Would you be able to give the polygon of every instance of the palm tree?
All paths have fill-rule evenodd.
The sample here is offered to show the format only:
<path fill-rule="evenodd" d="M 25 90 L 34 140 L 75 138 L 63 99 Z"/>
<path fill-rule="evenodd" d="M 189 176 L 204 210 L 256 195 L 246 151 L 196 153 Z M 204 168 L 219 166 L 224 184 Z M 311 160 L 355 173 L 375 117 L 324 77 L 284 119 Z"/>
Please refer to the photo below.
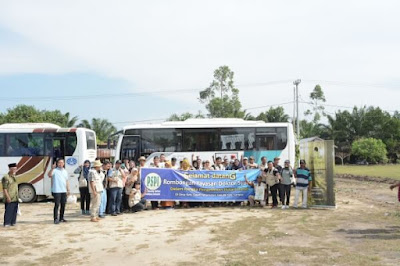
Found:
<path fill-rule="evenodd" d="M 97 118 L 93 118 L 90 123 L 88 120 L 82 120 L 78 127 L 82 127 L 86 128 L 91 129 L 96 132 L 97 142 L 99 143 L 103 143 L 107 142 L 108 137 L 114 133 L 115 133 L 117 129 L 116 128 L 113 124 L 106 119 Z"/>
<path fill-rule="evenodd" d="M 70 119 L 70 114 L 68 111 L 65 115 L 65 120 L 66 120 L 64 125 L 62 126 L 69 128 L 74 127 L 78 120 L 78 118 L 79 117 L 75 116 L 71 118 Z"/>

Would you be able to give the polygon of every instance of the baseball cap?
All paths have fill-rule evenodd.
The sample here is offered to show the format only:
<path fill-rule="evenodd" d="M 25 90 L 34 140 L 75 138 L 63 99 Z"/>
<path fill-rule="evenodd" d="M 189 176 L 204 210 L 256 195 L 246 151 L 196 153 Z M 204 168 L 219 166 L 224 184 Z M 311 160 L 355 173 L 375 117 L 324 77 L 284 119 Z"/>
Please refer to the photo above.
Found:
<path fill-rule="evenodd" d="M 244 157 L 243 160 L 248 160 L 248 157 Z"/>
<path fill-rule="evenodd" d="M 300 159 L 300 164 L 306 164 L 306 161 L 302 159 L 301 161 Z"/>
<path fill-rule="evenodd" d="M 122 161 L 120 160 L 118 160 L 114 163 L 117 164 L 122 164 Z"/>
<path fill-rule="evenodd" d="M 285 160 L 284 164 L 285 163 L 286 163 L 290 164 L 290 160 Z"/>

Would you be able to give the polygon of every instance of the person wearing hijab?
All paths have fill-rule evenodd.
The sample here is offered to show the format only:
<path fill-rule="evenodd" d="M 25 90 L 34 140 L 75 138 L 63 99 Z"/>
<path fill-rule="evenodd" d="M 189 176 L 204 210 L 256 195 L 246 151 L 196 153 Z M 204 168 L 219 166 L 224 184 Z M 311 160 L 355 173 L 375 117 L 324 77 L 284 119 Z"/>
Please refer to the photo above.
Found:
<path fill-rule="evenodd" d="M 79 178 L 78 176 L 80 194 L 81 210 L 83 215 L 89 215 L 90 213 L 89 208 L 90 210 L 90 199 L 89 186 L 88 177 L 91 166 L 91 164 L 89 160 L 85 160 L 83 165 L 79 167 L 79 168 L 75 170 L 75 173 L 79 173 Z"/>

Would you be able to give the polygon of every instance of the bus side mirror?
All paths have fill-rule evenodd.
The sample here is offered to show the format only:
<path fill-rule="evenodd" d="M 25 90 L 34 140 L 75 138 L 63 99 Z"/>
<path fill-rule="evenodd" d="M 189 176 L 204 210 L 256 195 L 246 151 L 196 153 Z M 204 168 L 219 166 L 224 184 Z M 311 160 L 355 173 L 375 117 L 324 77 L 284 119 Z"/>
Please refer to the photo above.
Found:
<path fill-rule="evenodd" d="M 110 146 L 111 142 L 109 138 L 107 141 L 107 148 L 110 149 Z"/>

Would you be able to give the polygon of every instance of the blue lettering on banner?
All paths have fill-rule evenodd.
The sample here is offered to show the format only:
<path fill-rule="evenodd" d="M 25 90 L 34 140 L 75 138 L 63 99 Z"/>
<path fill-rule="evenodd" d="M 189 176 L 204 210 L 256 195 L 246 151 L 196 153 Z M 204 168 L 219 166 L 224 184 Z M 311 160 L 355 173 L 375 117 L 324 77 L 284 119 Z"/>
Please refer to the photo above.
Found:
<path fill-rule="evenodd" d="M 219 171 L 185 171 L 161 168 L 141 168 L 141 177 L 142 191 L 147 190 L 146 200 L 167 200 L 172 201 L 177 200 L 190 202 L 195 201 L 207 202 L 208 201 L 214 202 L 233 201 L 244 201 L 248 199 L 249 195 L 254 195 L 254 189 L 249 186 L 245 181 L 244 175 L 246 174 L 248 181 L 254 181 L 260 173 L 259 170 L 229 171 L 231 170 Z"/>

